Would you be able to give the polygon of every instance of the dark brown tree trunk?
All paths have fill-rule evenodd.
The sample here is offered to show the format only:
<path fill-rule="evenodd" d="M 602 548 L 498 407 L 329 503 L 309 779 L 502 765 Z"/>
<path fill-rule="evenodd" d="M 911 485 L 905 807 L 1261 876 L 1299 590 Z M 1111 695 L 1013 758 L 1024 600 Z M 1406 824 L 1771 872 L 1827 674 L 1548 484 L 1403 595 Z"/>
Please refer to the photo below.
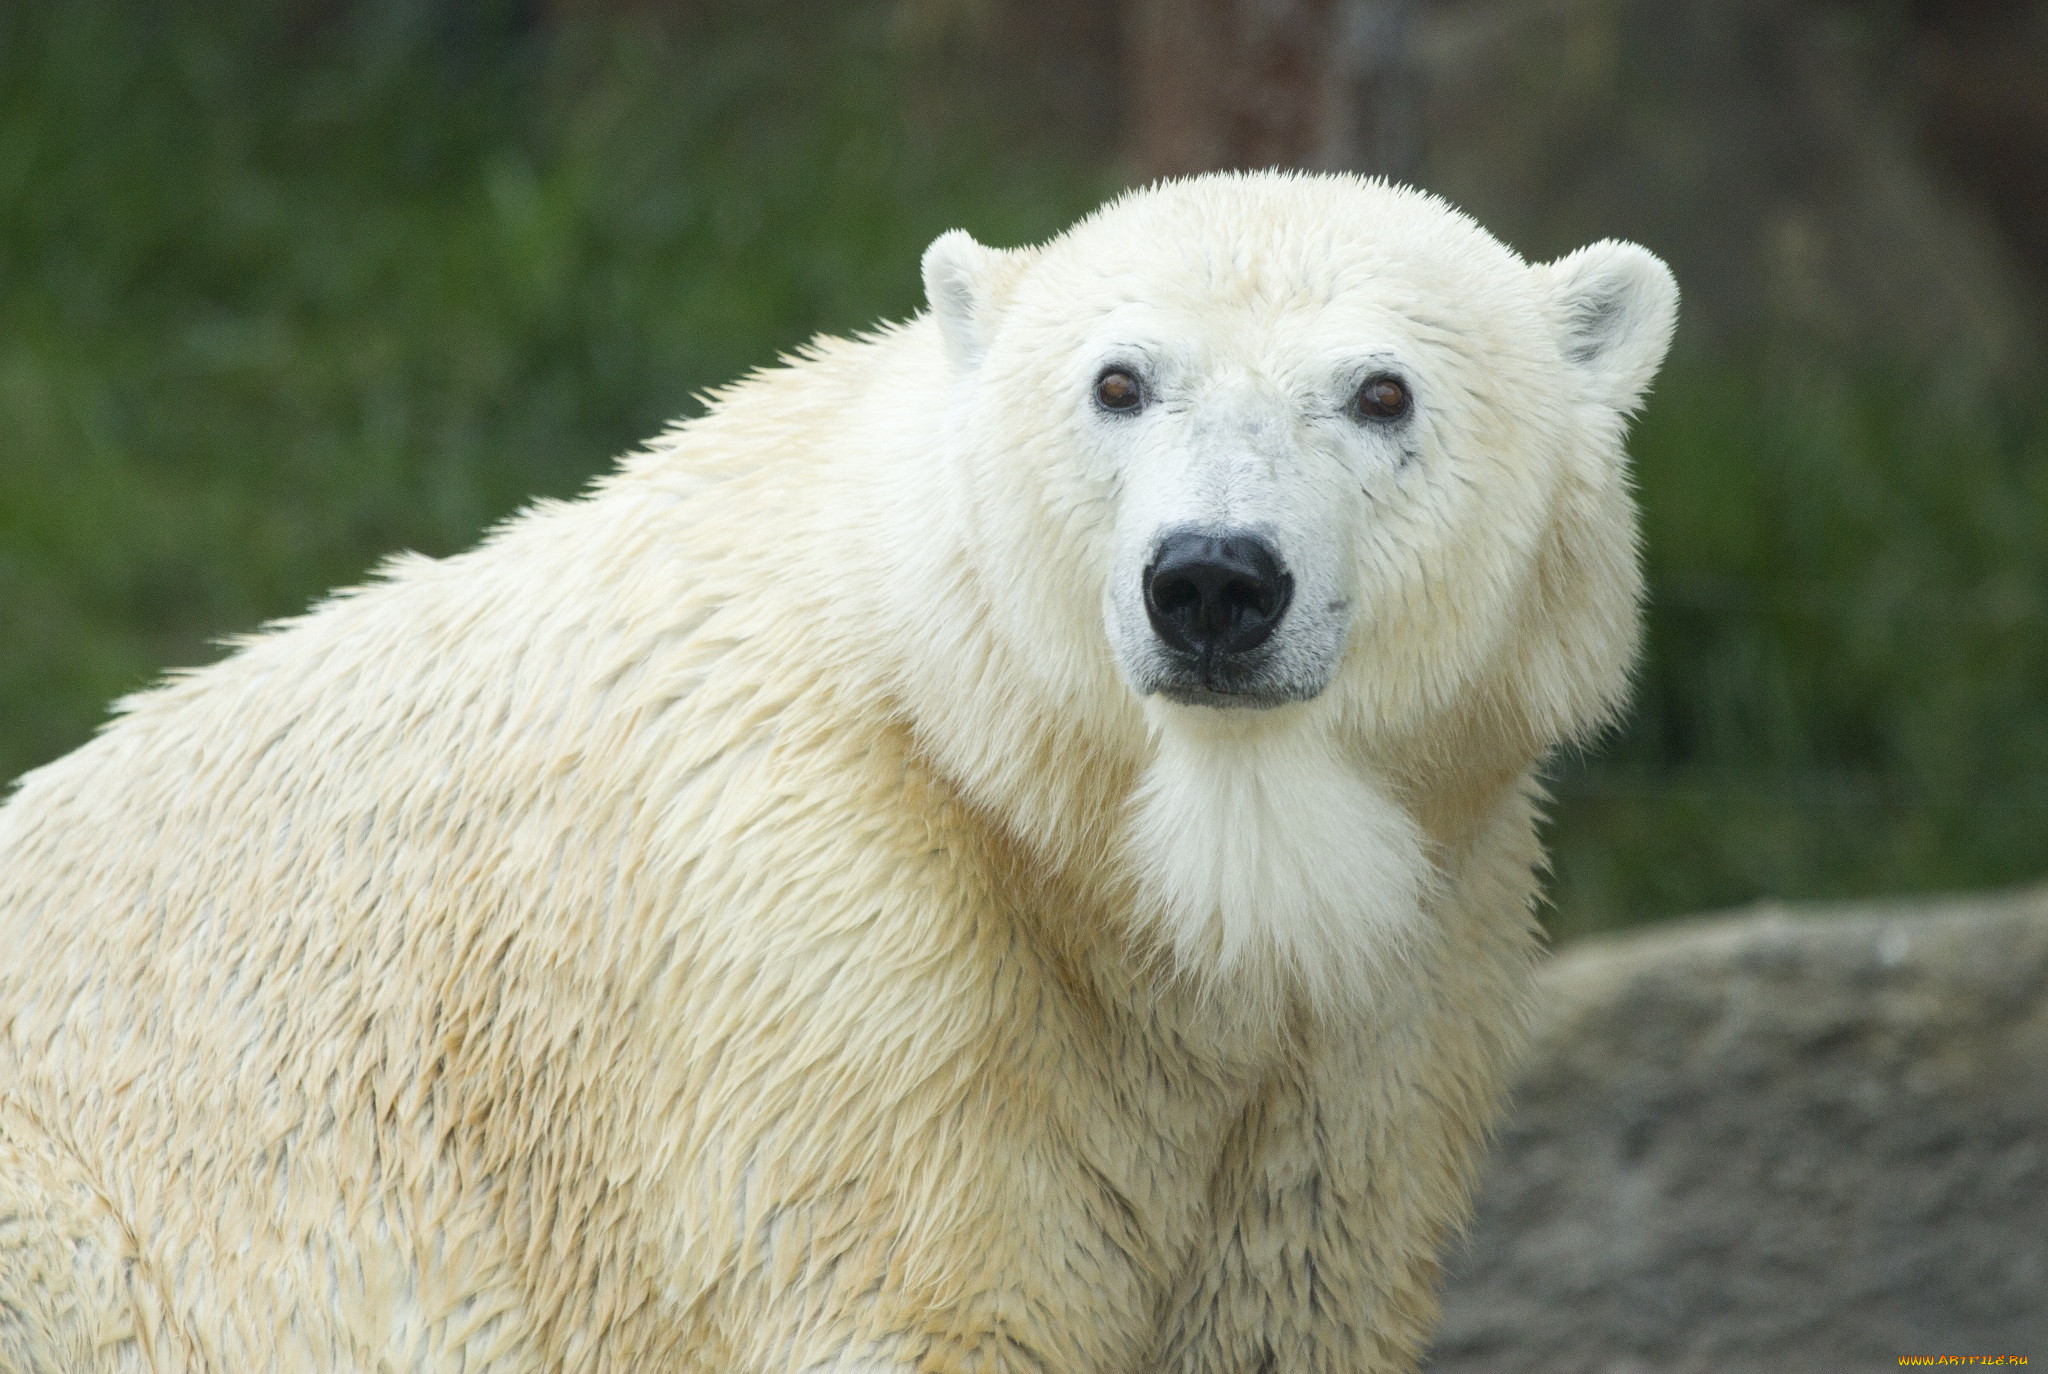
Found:
<path fill-rule="evenodd" d="M 1938 165 L 1979 200 L 2026 270 L 2041 305 L 2048 306 L 2048 14 L 2036 0 L 1923 0 L 1913 7 L 1913 48 L 1920 75 L 1919 104 L 1926 144 Z"/>
<path fill-rule="evenodd" d="M 1143 171 L 1150 175 L 1169 175 L 1221 168 L 1320 165 L 1331 149 L 1333 115 L 1342 114 L 1335 47 L 1339 0 L 1134 0 L 1126 46 L 1132 60 L 1131 123 Z"/>

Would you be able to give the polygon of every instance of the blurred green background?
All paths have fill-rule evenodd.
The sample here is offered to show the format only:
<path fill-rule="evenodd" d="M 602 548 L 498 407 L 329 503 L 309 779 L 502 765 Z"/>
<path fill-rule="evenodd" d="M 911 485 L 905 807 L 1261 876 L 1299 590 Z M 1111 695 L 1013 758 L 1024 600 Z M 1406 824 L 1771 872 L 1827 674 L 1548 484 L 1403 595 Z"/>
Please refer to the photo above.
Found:
<path fill-rule="evenodd" d="M 567 495 L 714 385 L 803 341 L 918 309 L 917 254 L 936 232 L 961 224 L 991 243 L 1039 239 L 1146 174 L 1235 161 L 1364 166 L 1443 189 L 1532 256 L 1617 232 L 1667 254 L 1688 294 L 1679 348 L 1634 435 L 1652 586 L 1648 653 L 1626 727 L 1554 768 L 1554 929 L 1566 935 L 1750 900 L 1918 891 L 2021 882 L 2048 870 L 2048 434 L 2027 130 L 1985 155 L 1972 52 L 2031 52 L 1931 6 L 1603 5 L 1557 14 L 1507 3 L 1299 5 L 1275 75 L 1227 45 L 1201 52 L 1170 4 L 551 5 L 383 0 L 177 5 L 45 0 L 0 8 L 0 778 L 37 766 L 85 740 L 114 698 L 363 572 L 397 548 L 448 554 L 535 495 Z M 1756 25 L 1792 56 L 1755 70 Z M 1546 35 L 1533 70 L 1516 23 Z"/>

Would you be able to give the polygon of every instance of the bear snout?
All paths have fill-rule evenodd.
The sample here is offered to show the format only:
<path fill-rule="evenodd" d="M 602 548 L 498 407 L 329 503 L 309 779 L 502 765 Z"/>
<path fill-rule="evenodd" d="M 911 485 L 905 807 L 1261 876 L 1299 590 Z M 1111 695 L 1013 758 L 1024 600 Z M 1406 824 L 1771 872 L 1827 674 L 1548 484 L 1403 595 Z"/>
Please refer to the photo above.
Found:
<path fill-rule="evenodd" d="M 1161 540 L 1142 575 L 1142 597 L 1153 631 L 1168 648 L 1198 659 L 1205 679 L 1217 658 L 1248 653 L 1269 641 L 1291 604 L 1294 580 L 1282 567 L 1277 554 L 1266 540 L 1248 531 L 1187 529 L 1171 532 Z"/>

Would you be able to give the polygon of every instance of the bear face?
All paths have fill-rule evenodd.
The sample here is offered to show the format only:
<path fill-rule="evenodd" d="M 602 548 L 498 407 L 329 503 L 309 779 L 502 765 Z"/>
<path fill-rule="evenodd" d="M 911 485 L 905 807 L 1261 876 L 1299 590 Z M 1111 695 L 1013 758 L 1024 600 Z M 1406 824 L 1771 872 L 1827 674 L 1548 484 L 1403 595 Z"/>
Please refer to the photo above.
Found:
<path fill-rule="evenodd" d="M 1201 966 L 1245 964 L 1260 947 L 1333 982 L 1358 981 L 1357 955 L 1413 927 L 1432 880 L 1426 769 L 1520 773 L 1545 749 L 1598 726 L 1618 704 L 1636 648 L 1636 534 L 1621 442 L 1625 421 L 1663 357 L 1675 318 L 1676 290 L 1665 267 L 1640 247 L 1608 242 L 1533 268 L 1441 200 L 1362 178 L 1265 174 L 1209 176 L 1132 193 L 1041 248 L 997 252 L 956 231 L 935 241 L 924 262 L 927 295 L 953 376 L 946 454 L 973 579 L 1004 590 L 982 609 L 1037 716 L 1138 761 L 1122 850 L 1185 955 Z M 1515 756 L 1503 771 L 1497 739 L 1459 757 L 1473 720 L 1486 720 Z"/>
<path fill-rule="evenodd" d="M 1667 270 L 1643 250 L 1612 243 L 1588 251 L 1566 271 L 1529 267 L 1467 218 L 1419 192 L 1355 179 L 1264 175 L 1202 178 L 1157 188 L 1111 205 L 1043 249 L 992 252 L 957 232 L 937 241 L 926 259 L 927 288 L 972 417 L 961 445 L 995 576 L 1046 579 L 1026 600 L 1040 612 L 1026 632 L 1045 660 L 1069 667 L 1107 654 L 1134 698 L 1212 710 L 1263 709 L 1335 694 L 1365 729 L 1411 719 L 1416 706 L 1451 701 L 1520 630 L 1530 583 L 1564 488 L 1624 492 L 1618 421 L 1644 389 L 1667 344 L 1677 301 Z M 1036 513 L 1033 549 L 1050 533 L 1071 557 L 1010 556 L 1017 511 Z M 1636 584 L 1627 577 L 1581 590 L 1632 609 Z M 1607 542 L 1633 548 L 1633 509 L 1620 502 Z"/>

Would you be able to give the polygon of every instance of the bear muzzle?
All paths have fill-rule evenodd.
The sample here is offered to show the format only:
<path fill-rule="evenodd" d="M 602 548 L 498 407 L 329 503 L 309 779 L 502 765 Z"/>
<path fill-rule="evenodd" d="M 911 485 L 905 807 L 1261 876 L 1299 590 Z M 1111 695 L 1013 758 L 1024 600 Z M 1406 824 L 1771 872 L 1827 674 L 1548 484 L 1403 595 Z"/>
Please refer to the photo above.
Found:
<path fill-rule="evenodd" d="M 1150 625 L 1176 671 L 1160 686 L 1168 695 L 1207 704 L 1240 704 L 1230 699 L 1273 695 L 1262 687 L 1265 655 L 1258 652 L 1273 636 L 1293 602 L 1294 582 L 1270 544 L 1259 535 L 1243 530 L 1190 528 L 1173 531 L 1162 537 L 1141 576 L 1142 598 Z"/>

